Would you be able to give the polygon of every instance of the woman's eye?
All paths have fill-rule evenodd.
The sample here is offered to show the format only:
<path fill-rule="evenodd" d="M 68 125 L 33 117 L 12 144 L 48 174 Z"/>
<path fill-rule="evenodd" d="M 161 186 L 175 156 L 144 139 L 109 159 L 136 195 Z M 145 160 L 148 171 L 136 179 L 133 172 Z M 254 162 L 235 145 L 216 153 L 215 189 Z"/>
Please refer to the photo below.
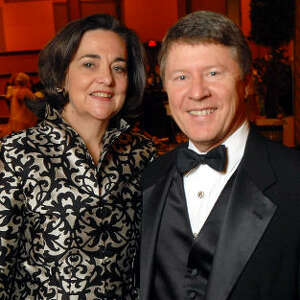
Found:
<path fill-rule="evenodd" d="M 127 68 L 124 66 L 114 66 L 113 69 L 115 71 L 118 73 L 126 73 L 127 72 Z"/>
<path fill-rule="evenodd" d="M 87 68 L 91 68 L 95 65 L 93 63 L 87 62 L 82 65 L 85 65 L 83 66 Z"/>

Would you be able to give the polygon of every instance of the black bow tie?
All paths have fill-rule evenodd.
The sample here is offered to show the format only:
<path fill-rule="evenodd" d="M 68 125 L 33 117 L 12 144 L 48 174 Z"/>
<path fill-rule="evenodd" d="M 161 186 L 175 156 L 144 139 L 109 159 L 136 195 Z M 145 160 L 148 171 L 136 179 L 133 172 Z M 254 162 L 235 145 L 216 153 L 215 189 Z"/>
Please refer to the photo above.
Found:
<path fill-rule="evenodd" d="M 186 148 L 182 148 L 178 150 L 177 157 L 177 168 L 179 172 L 183 174 L 189 171 L 197 166 L 201 164 L 206 164 L 218 171 L 225 171 L 227 161 L 226 148 L 224 145 L 221 145 L 202 155 L 198 154 L 192 150 Z"/>

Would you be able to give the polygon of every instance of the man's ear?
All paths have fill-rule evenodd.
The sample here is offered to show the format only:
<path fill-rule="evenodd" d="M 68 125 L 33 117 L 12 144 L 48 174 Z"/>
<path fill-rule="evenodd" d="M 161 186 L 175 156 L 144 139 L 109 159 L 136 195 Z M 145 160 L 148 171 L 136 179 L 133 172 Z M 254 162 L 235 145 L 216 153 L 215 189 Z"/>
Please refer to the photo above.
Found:
<path fill-rule="evenodd" d="M 253 78 L 251 73 L 249 73 L 245 76 L 244 81 L 244 93 L 246 99 L 249 95 L 253 94 Z"/>

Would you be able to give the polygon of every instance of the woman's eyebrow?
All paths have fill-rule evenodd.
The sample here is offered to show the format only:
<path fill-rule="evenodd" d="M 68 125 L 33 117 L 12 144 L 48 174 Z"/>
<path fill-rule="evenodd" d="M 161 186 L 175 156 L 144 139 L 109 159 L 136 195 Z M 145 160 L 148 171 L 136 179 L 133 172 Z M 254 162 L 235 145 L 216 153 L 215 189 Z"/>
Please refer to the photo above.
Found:
<path fill-rule="evenodd" d="M 81 55 L 83 56 L 79 57 L 79 60 L 86 58 L 100 59 L 101 57 L 100 55 L 96 54 L 84 54 L 86 55 Z M 113 62 L 114 62 L 118 61 L 127 62 L 127 59 L 126 59 L 122 57 L 116 57 Z"/>

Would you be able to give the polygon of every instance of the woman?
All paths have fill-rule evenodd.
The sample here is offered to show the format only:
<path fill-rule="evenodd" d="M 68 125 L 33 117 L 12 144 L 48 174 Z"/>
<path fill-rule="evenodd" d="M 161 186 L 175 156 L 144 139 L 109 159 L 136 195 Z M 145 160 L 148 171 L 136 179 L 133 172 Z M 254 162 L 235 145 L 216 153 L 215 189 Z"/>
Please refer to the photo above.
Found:
<path fill-rule="evenodd" d="M 35 125 L 37 120 L 36 116 L 28 109 L 25 103 L 27 101 L 32 101 L 35 97 L 30 88 L 30 78 L 26 73 L 20 72 L 13 76 L 12 85 L 8 87 L 7 91 L 6 96 L 10 103 L 10 115 L 9 122 L 4 126 L 0 132 L 1 136 L 2 136 L 24 129 L 31 127 Z"/>
<path fill-rule="evenodd" d="M 47 101 L 42 107 L 45 116 L 38 126 L 4 138 L 2 142 L 0 165 L 0 235 L 1 239 L 0 278 L 0 299 L 69 299 L 73 300 L 96 299 L 136 299 L 136 286 L 135 270 L 137 258 L 141 211 L 140 172 L 156 155 L 151 141 L 140 134 L 129 131 L 129 124 L 123 119 L 134 111 L 142 96 L 145 80 L 142 49 L 137 37 L 132 31 L 122 26 L 110 16 L 97 14 L 69 23 L 41 52 L 39 60 L 39 70 Z"/>

